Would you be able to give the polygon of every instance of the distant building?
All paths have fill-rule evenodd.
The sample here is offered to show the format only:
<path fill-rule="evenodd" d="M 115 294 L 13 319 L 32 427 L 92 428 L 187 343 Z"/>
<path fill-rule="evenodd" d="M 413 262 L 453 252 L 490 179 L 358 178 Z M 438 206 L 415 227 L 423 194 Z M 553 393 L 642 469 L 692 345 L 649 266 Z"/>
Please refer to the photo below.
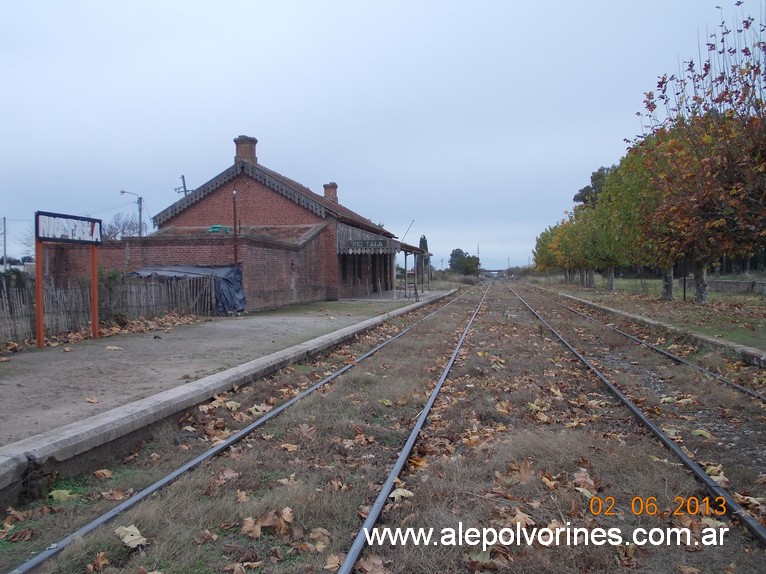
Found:
<path fill-rule="evenodd" d="M 148 267 L 170 265 L 240 266 L 248 311 L 302 302 L 337 299 L 395 289 L 395 258 L 402 245 L 392 233 L 339 203 L 337 183 L 325 183 L 323 196 L 257 162 L 257 139 L 243 135 L 235 139 L 235 157 L 232 165 L 154 216 L 157 231 L 147 237 L 105 242 L 99 249 L 99 264 L 102 269 L 129 272 Z M 57 251 L 57 268 L 69 269 L 67 275 L 73 275 L 77 266 L 70 250 Z M 423 253 L 419 248 L 404 245 L 406 252 Z"/>

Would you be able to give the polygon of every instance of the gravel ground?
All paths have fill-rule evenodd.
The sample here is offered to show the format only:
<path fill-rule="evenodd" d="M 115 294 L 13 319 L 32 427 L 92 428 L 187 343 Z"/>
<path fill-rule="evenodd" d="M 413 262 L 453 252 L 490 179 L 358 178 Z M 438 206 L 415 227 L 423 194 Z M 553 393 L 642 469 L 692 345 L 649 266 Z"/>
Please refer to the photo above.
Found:
<path fill-rule="evenodd" d="M 408 304 L 413 301 L 354 300 L 318 303 L 279 311 L 235 318 L 221 318 L 157 331 L 82 341 L 68 347 L 72 351 L 64 352 L 64 345 L 38 350 L 34 348 L 1 356 L 9 360 L 0 364 L 0 445 L 5 445 L 106 411 L 354 324 Z"/>

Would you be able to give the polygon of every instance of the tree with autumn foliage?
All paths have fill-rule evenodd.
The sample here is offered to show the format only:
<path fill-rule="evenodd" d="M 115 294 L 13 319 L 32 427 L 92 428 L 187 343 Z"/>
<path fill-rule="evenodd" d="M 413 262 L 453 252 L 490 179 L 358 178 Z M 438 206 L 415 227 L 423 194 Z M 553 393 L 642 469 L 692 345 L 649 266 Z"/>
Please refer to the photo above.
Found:
<path fill-rule="evenodd" d="M 533 252 L 533 256 L 535 267 L 538 271 L 547 272 L 563 268 L 563 263 L 557 245 L 557 236 L 559 224 L 547 227 L 537 238 Z"/>
<path fill-rule="evenodd" d="M 628 265 L 659 268 L 663 274 L 662 299 L 673 300 L 673 271 L 674 257 L 661 254 L 657 247 L 658 238 L 662 238 L 667 226 L 658 224 L 656 218 L 657 209 L 661 199 L 659 191 L 651 182 L 650 172 L 646 164 L 647 152 L 644 148 L 656 145 L 654 138 L 647 138 L 629 151 L 607 177 L 595 208 L 601 231 L 600 247 L 604 252 L 601 257 L 616 266 Z"/>
<path fill-rule="evenodd" d="M 692 61 L 686 62 L 684 71 L 678 75 L 663 76 L 659 79 L 656 92 L 648 92 L 645 99 L 646 115 L 651 123 L 651 131 L 637 142 L 634 149 L 642 158 L 650 176 L 651 185 L 660 193 L 652 222 L 655 232 L 652 237 L 659 257 L 668 260 L 685 258 L 693 265 L 696 289 L 695 302 L 707 302 L 707 268 L 722 255 L 732 257 L 749 256 L 766 246 L 766 121 L 763 98 L 766 79 L 764 25 L 756 26 L 752 17 L 746 17 L 734 30 L 724 21 L 706 44 L 708 57 L 699 67 Z"/>
<path fill-rule="evenodd" d="M 574 280 L 575 274 L 579 275 L 580 285 L 594 287 L 593 269 L 594 269 L 593 229 L 589 221 L 589 210 L 582 205 L 578 205 L 568 214 L 568 218 L 561 221 L 555 226 L 547 228 L 537 239 L 533 252 L 536 266 L 541 271 L 560 269 L 565 272 L 565 280 L 569 282 Z"/>

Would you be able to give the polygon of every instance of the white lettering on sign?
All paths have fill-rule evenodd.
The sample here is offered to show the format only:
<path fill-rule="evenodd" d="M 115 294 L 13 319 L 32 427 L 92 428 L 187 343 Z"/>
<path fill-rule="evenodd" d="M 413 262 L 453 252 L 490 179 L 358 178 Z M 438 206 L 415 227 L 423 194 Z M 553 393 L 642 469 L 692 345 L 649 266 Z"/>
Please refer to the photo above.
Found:
<path fill-rule="evenodd" d="M 101 220 L 58 214 L 43 213 L 37 212 L 37 240 L 97 243 L 102 243 Z"/>
<path fill-rule="evenodd" d="M 369 248 L 386 248 L 386 240 L 349 240 L 349 247 L 354 249 Z"/>

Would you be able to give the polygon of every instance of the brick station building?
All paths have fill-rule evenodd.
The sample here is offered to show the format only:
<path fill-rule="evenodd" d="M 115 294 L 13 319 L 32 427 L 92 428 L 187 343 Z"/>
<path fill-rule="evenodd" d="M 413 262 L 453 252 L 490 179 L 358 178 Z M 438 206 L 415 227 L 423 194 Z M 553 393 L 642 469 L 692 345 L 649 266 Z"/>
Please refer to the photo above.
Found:
<path fill-rule="evenodd" d="M 256 153 L 257 139 L 243 135 L 235 138 L 235 163 L 152 218 L 159 230 L 146 237 L 107 241 L 99 248 L 99 265 L 102 270 L 130 272 L 149 267 L 174 265 L 241 266 L 247 312 L 308 301 L 334 300 L 395 289 L 395 258 L 398 251 L 423 254 L 423 250 L 400 243 L 392 233 L 339 203 L 337 183 L 326 183 L 322 195 L 258 163 Z M 70 249 L 57 253 L 57 267 L 63 266 L 71 277 L 78 265 Z"/>

